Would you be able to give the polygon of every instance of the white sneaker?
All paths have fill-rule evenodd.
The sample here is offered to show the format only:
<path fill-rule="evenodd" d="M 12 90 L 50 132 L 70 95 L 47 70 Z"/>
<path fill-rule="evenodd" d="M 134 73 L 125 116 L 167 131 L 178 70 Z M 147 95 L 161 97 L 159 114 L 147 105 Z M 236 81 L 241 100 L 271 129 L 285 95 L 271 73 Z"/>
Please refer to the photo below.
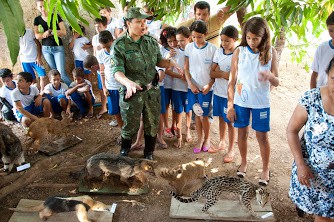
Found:
<path fill-rule="evenodd" d="M 118 124 L 117 120 L 113 120 L 108 124 L 113 127 L 119 126 L 118 125 Z"/>

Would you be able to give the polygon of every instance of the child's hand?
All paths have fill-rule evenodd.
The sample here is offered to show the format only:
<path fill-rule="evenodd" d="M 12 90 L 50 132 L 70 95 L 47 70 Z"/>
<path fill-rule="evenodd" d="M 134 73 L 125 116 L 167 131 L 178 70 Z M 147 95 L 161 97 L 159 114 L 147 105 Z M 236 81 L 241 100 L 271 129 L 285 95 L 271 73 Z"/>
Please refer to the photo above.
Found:
<path fill-rule="evenodd" d="M 106 97 L 110 96 L 109 95 L 109 90 L 105 87 L 103 87 L 103 92 Z"/>
<path fill-rule="evenodd" d="M 80 34 L 74 31 L 73 34 L 73 39 L 75 39 L 79 38 Z"/>
<path fill-rule="evenodd" d="M 202 90 L 202 93 L 205 95 L 209 92 L 211 88 L 209 84 L 208 84 L 204 86 Z"/>
<path fill-rule="evenodd" d="M 226 115 L 228 120 L 231 122 L 234 122 L 236 120 L 236 116 L 235 109 L 233 108 L 228 108 L 227 111 L 227 115 Z"/>
<path fill-rule="evenodd" d="M 191 90 L 194 94 L 198 94 L 200 91 L 194 84 L 190 84 L 189 86 Z"/>
<path fill-rule="evenodd" d="M 52 35 L 51 34 L 50 30 L 48 30 L 44 32 L 42 36 L 43 38 L 47 38 Z"/>
<path fill-rule="evenodd" d="M 40 67 L 43 65 L 42 58 L 39 56 L 38 55 L 35 63 Z"/>
<path fill-rule="evenodd" d="M 35 105 L 36 107 L 42 105 L 42 96 L 38 96 L 35 100 Z"/>
<path fill-rule="evenodd" d="M 258 80 L 263 82 L 268 80 L 270 79 L 272 74 L 271 74 L 270 70 L 263 70 L 265 71 L 260 71 L 258 75 Z"/>

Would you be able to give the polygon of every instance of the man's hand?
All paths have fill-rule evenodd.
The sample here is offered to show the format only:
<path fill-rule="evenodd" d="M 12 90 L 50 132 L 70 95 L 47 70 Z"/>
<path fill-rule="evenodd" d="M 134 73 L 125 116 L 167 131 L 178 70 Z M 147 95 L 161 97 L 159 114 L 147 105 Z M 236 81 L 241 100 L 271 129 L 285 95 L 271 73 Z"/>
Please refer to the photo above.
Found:
<path fill-rule="evenodd" d="M 137 91 L 137 90 L 141 91 L 139 90 L 143 90 L 138 84 L 130 80 L 129 80 L 127 84 L 124 86 L 126 86 L 126 90 L 125 99 L 128 99 L 132 97 Z"/>

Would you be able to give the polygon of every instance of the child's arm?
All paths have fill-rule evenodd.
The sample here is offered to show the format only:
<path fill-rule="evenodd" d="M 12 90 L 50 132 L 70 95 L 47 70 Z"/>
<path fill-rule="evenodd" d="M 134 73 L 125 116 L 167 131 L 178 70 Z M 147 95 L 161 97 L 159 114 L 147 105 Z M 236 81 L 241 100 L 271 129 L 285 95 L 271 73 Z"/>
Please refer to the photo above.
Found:
<path fill-rule="evenodd" d="M 213 85 L 215 81 L 215 79 L 213 78 L 211 78 L 208 84 L 204 86 L 203 85 L 202 93 L 205 95 L 209 92 Z"/>
<path fill-rule="evenodd" d="M 262 76 L 262 81 L 266 81 L 268 80 L 271 84 L 272 86 L 277 87 L 279 84 L 278 72 L 277 63 L 277 53 L 275 49 L 273 47 L 272 52 L 272 59 L 271 70 L 269 71 L 270 70 L 265 71 L 261 71 L 260 73 Z"/>
<path fill-rule="evenodd" d="M 238 64 L 239 48 L 235 50 L 232 57 L 231 66 L 231 71 L 229 79 L 228 88 L 228 101 L 227 118 L 232 122 L 234 122 L 236 119 L 236 114 L 234 108 L 234 102 L 235 88 L 237 77 L 238 68 Z"/>
<path fill-rule="evenodd" d="M 39 106 L 42 105 L 42 95 L 40 94 L 38 94 L 34 100 L 35 104 L 35 106 Z"/>
<path fill-rule="evenodd" d="M 229 80 L 229 78 L 230 72 L 227 72 L 221 71 L 217 63 L 212 63 L 210 74 L 210 77 L 213 78 L 223 78 L 227 80 Z"/>
<path fill-rule="evenodd" d="M 313 71 L 311 75 L 310 85 L 310 89 L 316 88 L 317 84 L 317 82 L 318 72 Z"/>
<path fill-rule="evenodd" d="M 158 69 L 159 81 L 160 82 L 162 82 L 165 76 L 165 73 L 163 69 Z"/>
<path fill-rule="evenodd" d="M 58 23 L 59 29 L 58 31 L 57 29 L 57 33 L 58 37 L 62 38 L 62 37 L 66 36 L 66 29 L 63 21 L 62 21 Z"/>
<path fill-rule="evenodd" d="M 89 49 L 93 47 L 91 43 L 92 42 L 89 42 L 85 44 L 82 46 L 83 51 L 84 50 L 85 50 Z"/>
<path fill-rule="evenodd" d="M 41 43 L 35 38 L 34 40 L 37 47 L 37 56 L 36 63 L 38 66 L 42 66 L 43 65 L 42 60 L 42 50 Z"/>
<path fill-rule="evenodd" d="M 189 58 L 187 57 L 185 57 L 185 67 L 184 65 L 185 71 L 184 69 L 185 73 L 186 80 L 188 84 L 188 85 L 192 92 L 196 94 L 200 92 L 200 90 L 192 83 L 191 79 L 191 75 L 189 71 Z"/>
<path fill-rule="evenodd" d="M 99 64 L 100 70 L 101 80 L 103 92 L 105 96 L 109 96 L 109 92 L 107 88 L 106 89 L 105 80 L 105 75 L 104 71 L 105 69 L 104 64 Z"/>
<path fill-rule="evenodd" d="M 38 117 L 32 114 L 23 108 L 21 101 L 16 101 L 18 102 L 14 102 L 14 108 L 18 111 L 24 116 L 32 120 L 37 120 L 38 118 Z"/>
<path fill-rule="evenodd" d="M 82 83 L 81 83 L 73 87 L 68 89 L 65 93 L 66 97 L 70 96 L 71 94 L 78 90 L 78 88 L 82 87 L 86 85 L 86 82 Z"/>
<path fill-rule="evenodd" d="M 77 39 L 79 35 L 78 33 L 74 31 L 70 42 L 69 42 L 68 46 L 70 50 L 73 50 L 76 38 Z"/>
<path fill-rule="evenodd" d="M 39 33 L 38 28 L 38 26 L 34 26 L 34 33 L 37 40 L 41 40 L 45 38 L 49 38 L 47 37 L 51 36 L 51 32 L 50 30 L 46 30 L 44 33 Z"/>
<path fill-rule="evenodd" d="M 165 70 L 165 74 L 166 74 L 174 78 L 184 79 L 184 74 L 182 73 L 177 73 L 173 71 L 171 70 L 173 69 L 168 68 Z"/>

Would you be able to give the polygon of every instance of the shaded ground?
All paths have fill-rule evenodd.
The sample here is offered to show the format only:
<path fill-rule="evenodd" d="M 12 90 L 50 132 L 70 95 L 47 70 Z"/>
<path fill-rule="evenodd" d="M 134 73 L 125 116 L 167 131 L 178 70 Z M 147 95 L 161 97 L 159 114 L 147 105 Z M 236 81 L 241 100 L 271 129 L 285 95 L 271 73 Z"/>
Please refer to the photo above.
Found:
<path fill-rule="evenodd" d="M 312 221 L 309 219 L 298 219 L 294 207 L 288 196 L 288 191 L 292 158 L 286 139 L 285 132 L 288 121 L 299 97 L 309 87 L 309 76 L 302 68 L 283 60 L 280 64 L 280 86 L 272 91 L 272 104 L 270 141 L 272 150 L 271 155 L 271 171 L 272 175 L 269 187 L 271 191 L 271 202 L 277 221 Z M 110 118 L 106 116 L 99 120 L 94 119 L 77 121 L 70 127 L 74 134 L 85 140 L 78 145 L 52 157 L 61 160 L 58 165 L 50 165 L 41 171 L 38 178 L 28 186 L 17 190 L 1 200 L 1 207 L 15 207 L 21 198 L 38 199 L 43 200 L 52 195 L 76 196 L 74 184 L 78 182 L 69 177 L 69 172 L 82 168 L 84 158 L 91 155 L 93 150 L 100 146 L 99 152 L 110 151 L 118 153 L 119 147 L 116 142 L 116 138 L 119 134 L 119 128 L 112 128 L 108 125 Z M 136 200 L 144 205 L 121 202 L 119 203 L 113 221 L 146 221 L 150 222 L 191 221 L 174 219 L 169 218 L 170 197 L 168 183 L 159 177 L 150 177 L 151 190 L 149 194 L 141 196 L 124 196 L 92 195 L 93 198 L 109 204 L 123 200 Z M 181 163 L 191 161 L 198 157 L 212 158 L 212 163 L 207 170 L 208 176 L 225 175 L 230 175 L 234 176 L 240 159 L 238 155 L 237 144 L 235 145 L 236 157 L 234 163 L 223 164 L 223 153 L 215 154 L 202 153 L 195 155 L 192 151 L 193 143 L 184 144 L 182 149 L 173 148 L 173 140 L 168 140 L 169 148 L 164 150 L 157 148 L 155 158 L 158 162 L 157 170 L 162 167 L 173 167 Z M 255 133 L 251 131 L 249 141 L 249 164 L 247 172 L 247 178 L 256 183 L 260 174 L 261 162 L 258 145 L 255 137 Z M 215 119 L 211 129 L 212 141 L 216 145 L 219 139 L 218 126 L 218 119 Z M 0 222 L 8 221 L 13 212 L 0 207 Z M 50 157 L 40 154 L 27 157 L 28 162 L 34 163 Z M 22 141 L 26 140 L 23 130 L 19 125 L 12 125 L 13 129 Z M 133 157 L 142 157 L 142 151 L 136 151 L 129 155 Z M 36 186 L 36 185 L 53 184 L 52 188 Z M 0 187 L 4 186 L 5 179 L 0 178 Z M 192 131 L 194 139 L 196 131 Z M 12 185 L 5 186 L 15 186 L 15 180 Z M 69 184 L 66 188 L 65 184 Z"/>

